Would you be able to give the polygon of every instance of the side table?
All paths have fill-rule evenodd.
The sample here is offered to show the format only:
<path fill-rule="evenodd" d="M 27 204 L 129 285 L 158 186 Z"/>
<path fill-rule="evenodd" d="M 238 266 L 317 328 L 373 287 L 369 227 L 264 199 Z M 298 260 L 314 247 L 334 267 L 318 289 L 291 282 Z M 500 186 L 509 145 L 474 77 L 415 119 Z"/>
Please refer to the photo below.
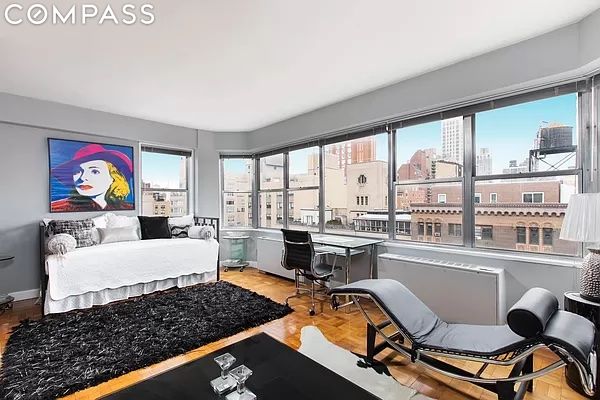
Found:
<path fill-rule="evenodd" d="M 224 271 L 227 272 L 229 268 L 239 268 L 241 273 L 245 269 L 249 264 L 246 260 L 246 241 L 251 237 L 246 235 L 235 236 L 231 235 L 224 235 L 222 238 L 230 241 L 230 252 L 229 259 L 223 261 Z"/>
<path fill-rule="evenodd" d="M 12 308 L 12 304 L 14 300 L 13 296 L 7 295 L 0 295 L 0 314 L 4 313 L 6 310 Z M 0 254 L 0 262 L 5 262 L 10 261 L 14 259 L 14 256 L 8 255 Z"/>
<path fill-rule="evenodd" d="M 565 310 L 582 316 L 594 323 L 597 330 L 600 330 L 600 303 L 593 302 L 582 298 L 578 292 L 568 292 L 564 294 L 564 306 Z M 582 387 L 577 369 L 574 365 L 568 365 L 565 370 L 566 381 L 571 388 L 580 394 L 587 397 Z M 596 394 L 591 398 L 596 400 L 600 399 L 600 393 L 596 390 Z M 600 347 L 598 341 L 595 345 L 597 354 L 600 354 L 599 351 Z M 597 361 L 597 367 L 600 368 L 600 357 Z"/>

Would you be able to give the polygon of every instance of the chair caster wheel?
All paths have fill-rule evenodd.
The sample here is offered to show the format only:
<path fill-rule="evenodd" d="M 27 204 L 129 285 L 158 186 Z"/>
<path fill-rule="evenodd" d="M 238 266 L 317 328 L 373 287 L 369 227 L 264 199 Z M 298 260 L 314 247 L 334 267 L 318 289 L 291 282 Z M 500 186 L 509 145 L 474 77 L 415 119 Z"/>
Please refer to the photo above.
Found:
<path fill-rule="evenodd" d="M 241 267 L 239 271 L 242 272 L 244 271 L 244 267 Z"/>
<path fill-rule="evenodd" d="M 224 272 L 228 272 L 228 268 L 226 266 L 224 269 Z"/>
<path fill-rule="evenodd" d="M 310 309 L 312 310 L 309 310 L 309 314 L 310 316 L 314 316 L 316 314 L 314 309 Z"/>

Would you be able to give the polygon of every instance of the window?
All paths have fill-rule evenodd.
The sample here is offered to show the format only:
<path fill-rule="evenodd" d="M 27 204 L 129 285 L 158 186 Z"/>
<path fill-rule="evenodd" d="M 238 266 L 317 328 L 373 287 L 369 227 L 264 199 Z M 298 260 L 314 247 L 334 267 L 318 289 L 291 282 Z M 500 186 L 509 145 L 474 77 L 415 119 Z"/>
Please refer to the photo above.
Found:
<path fill-rule="evenodd" d="M 312 231 L 319 231 L 319 147 L 311 147 L 289 152 L 288 158 L 289 180 L 288 203 L 288 227 L 291 229 L 300 229 Z M 325 209 L 325 218 L 331 218 L 331 212 Z"/>
<path fill-rule="evenodd" d="M 426 236 L 432 236 L 433 234 L 433 224 L 431 222 L 427 222 L 429 223 L 426 223 Z"/>
<path fill-rule="evenodd" d="M 396 234 L 399 235 L 406 236 L 410 236 L 411 234 L 411 227 L 410 216 L 407 221 L 404 214 L 397 214 L 396 217 Z"/>
<path fill-rule="evenodd" d="M 469 115 L 439 121 L 438 113 L 390 123 L 363 131 L 340 134 L 339 138 L 324 138 L 326 144 L 305 149 L 265 155 L 249 163 L 259 167 L 260 178 L 253 198 L 258 200 L 258 225 L 273 228 L 297 226 L 317 231 L 322 226 L 325 232 L 387 238 L 390 233 L 399 240 L 432 242 L 486 248 L 571 255 L 581 255 L 582 244 L 560 240 L 560 230 L 570 195 L 579 192 L 589 178 L 589 157 L 580 157 L 577 150 L 590 139 L 581 135 L 578 122 L 590 125 L 590 92 L 553 95 L 573 90 L 577 84 L 561 87 L 469 106 Z M 224 189 L 223 207 L 227 223 L 236 224 L 236 213 L 247 214 L 248 224 L 251 219 L 250 188 L 240 189 Z M 389 226 L 388 195 L 395 192 L 389 202 L 395 209 L 395 227 Z M 156 208 L 159 213 L 169 213 L 168 204 L 162 203 Z M 522 99 L 538 98 L 546 93 L 553 97 L 518 103 Z M 156 193 L 156 202 L 165 201 L 165 193 Z M 579 119 L 577 105 L 586 108 Z M 396 171 L 387 170 L 392 160 Z M 388 143 L 394 143 L 395 149 L 388 149 Z M 464 161 L 464 154 L 472 158 Z M 395 176 L 388 180 L 389 172 Z"/>
<path fill-rule="evenodd" d="M 418 235 L 420 236 L 424 236 L 425 234 L 425 227 L 424 222 L 419 222 L 418 225 Z"/>
<path fill-rule="evenodd" d="M 438 222 L 434 224 L 434 234 L 436 237 L 440 237 L 441 235 L 442 228 L 442 224 Z"/>
<path fill-rule="evenodd" d="M 146 146 L 141 147 L 142 193 L 142 207 L 141 214 L 146 215 L 177 216 L 183 216 L 189 213 L 191 201 L 190 190 L 190 162 L 192 155 L 192 151 L 187 151 Z"/>
<path fill-rule="evenodd" d="M 544 192 L 535 192 L 533 193 L 523 193 L 522 196 L 522 202 L 525 203 L 544 203 Z"/>
<path fill-rule="evenodd" d="M 478 240 L 492 240 L 493 238 L 493 226 L 487 225 L 477 225 L 475 228 L 475 238 Z"/>
<path fill-rule="evenodd" d="M 424 234 L 415 231 L 410 238 L 397 237 L 402 240 L 430 241 L 435 232 L 436 242 L 450 244 L 463 244 L 462 229 L 456 235 L 446 235 L 449 224 L 458 224 L 462 221 L 464 136 L 463 131 L 463 117 L 449 119 L 404 127 L 395 130 L 396 140 L 396 210 L 409 214 L 412 221 L 442 220 L 434 225 L 426 224 Z"/>
<path fill-rule="evenodd" d="M 543 228 L 543 245 L 546 246 L 552 246 L 553 244 L 553 229 L 551 228 Z"/>
<path fill-rule="evenodd" d="M 516 235 L 517 233 L 516 242 L 519 244 L 526 244 L 527 242 L 526 238 L 527 234 L 527 232 L 526 227 L 522 226 L 518 226 L 516 229 Z"/>
<path fill-rule="evenodd" d="M 462 224 L 451 223 L 449 224 L 448 225 L 448 235 L 451 236 L 455 236 L 462 237 Z"/>
<path fill-rule="evenodd" d="M 535 226 L 533 226 L 529 228 L 529 244 L 534 245 L 539 245 L 540 243 L 540 238 L 539 227 Z"/>
<path fill-rule="evenodd" d="M 494 235 L 491 240 L 475 242 L 475 246 L 522 251 L 575 255 L 579 254 L 581 247 L 579 243 L 560 240 L 560 229 L 548 231 L 547 239 L 542 227 L 546 226 L 561 227 L 570 194 L 579 193 L 579 175 L 582 169 L 577 163 L 578 136 L 577 131 L 577 94 L 573 93 L 496 109 L 475 114 L 475 145 L 476 163 L 475 192 L 482 194 L 481 199 L 489 199 L 489 204 L 475 201 L 475 225 L 488 225 L 493 227 Z M 484 175 L 493 175 L 498 179 L 487 180 Z M 560 171 L 558 175 L 552 175 L 552 171 Z"/>
<path fill-rule="evenodd" d="M 397 182 L 454 178 L 460 178 L 463 174 L 463 116 L 445 120 L 406 127 L 396 130 L 396 148 Z"/>
<path fill-rule="evenodd" d="M 328 144 L 323 147 L 324 171 L 324 186 L 325 210 L 330 216 L 325 219 L 325 232 L 384 238 L 388 238 L 388 207 L 386 195 L 388 194 L 388 137 L 386 132 L 357 139 Z"/>
<path fill-rule="evenodd" d="M 283 228 L 283 192 L 284 184 L 283 180 L 284 174 L 284 168 L 283 153 L 259 158 L 260 177 L 259 198 L 259 227 L 279 229 Z"/>
<path fill-rule="evenodd" d="M 248 227 L 252 226 L 252 194 L 253 160 L 248 158 L 227 158 L 221 160 L 223 175 L 223 193 L 224 205 L 222 213 L 222 223 L 224 227 Z"/>

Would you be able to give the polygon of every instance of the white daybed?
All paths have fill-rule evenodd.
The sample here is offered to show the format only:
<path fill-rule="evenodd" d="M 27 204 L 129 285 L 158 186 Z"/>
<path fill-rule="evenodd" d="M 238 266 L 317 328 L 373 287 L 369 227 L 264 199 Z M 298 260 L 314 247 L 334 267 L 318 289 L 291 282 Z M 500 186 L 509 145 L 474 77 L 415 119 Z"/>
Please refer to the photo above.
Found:
<path fill-rule="evenodd" d="M 216 239 L 186 239 L 157 239 L 105 244 L 75 249 L 63 256 L 42 253 L 42 299 L 44 303 L 44 314 L 59 313 L 77 309 L 89 308 L 95 305 L 101 305 L 174 287 L 184 287 L 218 279 L 218 261 L 219 245 Z M 218 227 L 218 221 L 209 225 Z"/>

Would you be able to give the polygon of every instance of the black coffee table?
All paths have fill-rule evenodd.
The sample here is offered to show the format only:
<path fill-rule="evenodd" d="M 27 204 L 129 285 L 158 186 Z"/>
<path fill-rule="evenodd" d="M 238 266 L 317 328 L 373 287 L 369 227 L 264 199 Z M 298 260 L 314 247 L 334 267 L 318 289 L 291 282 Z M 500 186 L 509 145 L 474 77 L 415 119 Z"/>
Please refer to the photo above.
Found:
<path fill-rule="evenodd" d="M 258 400 L 296 400 L 343 399 L 347 400 L 360 399 L 365 400 L 380 399 L 305 356 L 263 333 L 262 333 L 231 345 L 200 358 L 102 398 L 106 400 L 124 400 L 141 399 L 148 400 L 225 399 L 215 394 L 210 385 L 210 380 L 220 375 L 220 370 L 213 358 L 228 351 L 237 359 L 235 366 L 243 364 L 253 370 L 253 374 L 247 382 L 247 387 L 257 395 Z"/>

